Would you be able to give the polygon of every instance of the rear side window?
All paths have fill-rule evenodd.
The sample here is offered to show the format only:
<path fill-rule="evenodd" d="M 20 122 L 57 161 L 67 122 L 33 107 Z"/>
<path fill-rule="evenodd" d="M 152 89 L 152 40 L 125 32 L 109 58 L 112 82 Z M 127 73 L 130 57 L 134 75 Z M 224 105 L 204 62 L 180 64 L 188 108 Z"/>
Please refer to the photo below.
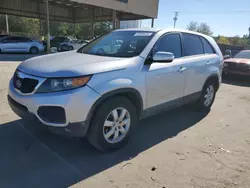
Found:
<path fill-rule="evenodd" d="M 52 39 L 52 41 L 57 42 L 63 42 L 67 39 L 64 37 L 56 37 Z"/>
<path fill-rule="evenodd" d="M 153 53 L 155 54 L 157 52 L 162 51 L 166 52 L 170 52 L 174 54 L 175 58 L 180 58 L 182 56 L 181 45 L 180 35 L 178 34 L 168 34 L 160 38 L 155 47 Z"/>
<path fill-rule="evenodd" d="M 214 54 L 215 53 L 212 47 L 207 40 L 202 37 L 199 38 L 201 39 L 204 49 L 204 53 L 207 54 Z"/>
<path fill-rule="evenodd" d="M 21 42 L 33 42 L 29 39 L 24 37 L 20 37 L 18 41 Z"/>
<path fill-rule="evenodd" d="M 184 56 L 191 56 L 196 55 L 203 54 L 203 46 L 201 41 L 199 37 L 199 36 L 188 34 L 184 34 L 182 35 L 183 37 L 183 44 L 184 50 L 183 48 L 184 54 Z"/>

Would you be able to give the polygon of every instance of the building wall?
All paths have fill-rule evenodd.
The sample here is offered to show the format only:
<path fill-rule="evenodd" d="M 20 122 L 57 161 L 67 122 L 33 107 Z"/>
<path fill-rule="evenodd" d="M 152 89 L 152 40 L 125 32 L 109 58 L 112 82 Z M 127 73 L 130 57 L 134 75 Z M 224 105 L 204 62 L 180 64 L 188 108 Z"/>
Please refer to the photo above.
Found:
<path fill-rule="evenodd" d="M 153 18 L 157 18 L 158 12 L 158 1 L 160 0 L 74 0 L 74 1 L 91 5 L 99 6 L 116 10 L 121 11 L 128 12 L 145 16 Z"/>

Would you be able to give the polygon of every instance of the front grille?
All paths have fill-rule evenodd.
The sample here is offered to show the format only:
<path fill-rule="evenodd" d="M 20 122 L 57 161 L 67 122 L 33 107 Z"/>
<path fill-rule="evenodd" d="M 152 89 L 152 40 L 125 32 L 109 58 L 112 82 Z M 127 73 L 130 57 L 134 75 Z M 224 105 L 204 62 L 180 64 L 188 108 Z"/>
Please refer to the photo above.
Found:
<path fill-rule="evenodd" d="M 30 78 L 21 78 L 19 77 L 17 71 L 14 75 L 13 80 L 14 87 L 21 92 L 21 93 L 26 94 L 32 93 L 35 89 L 35 88 L 39 82 L 38 80 Z"/>
<path fill-rule="evenodd" d="M 244 72 L 249 72 L 249 65 L 247 64 L 241 63 L 237 63 L 229 62 L 228 65 L 228 69 L 230 70 Z"/>

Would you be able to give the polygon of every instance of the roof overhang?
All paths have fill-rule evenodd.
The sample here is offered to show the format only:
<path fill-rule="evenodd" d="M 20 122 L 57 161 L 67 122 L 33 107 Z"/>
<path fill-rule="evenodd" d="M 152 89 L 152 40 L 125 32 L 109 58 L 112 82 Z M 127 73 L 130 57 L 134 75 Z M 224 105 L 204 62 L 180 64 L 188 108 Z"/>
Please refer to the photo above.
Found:
<path fill-rule="evenodd" d="M 99 6 L 89 4 L 85 3 L 81 3 L 82 0 L 77 0 L 73 1 L 67 0 L 49 0 L 50 19 L 55 21 L 72 22 L 76 23 L 83 22 L 88 22 L 92 20 L 97 21 L 112 21 L 112 9 L 107 8 Z M 0 5 L 0 14 L 6 14 L 33 18 L 46 19 L 46 13 L 45 0 L 4 0 Z M 137 14 L 130 12 L 126 12 L 126 10 L 118 10 L 118 16 L 120 20 L 131 20 L 144 19 L 149 18 L 148 16 Z M 117 3 L 122 3 L 120 2 L 114 2 Z M 102 2 L 103 0 L 99 0 Z"/>

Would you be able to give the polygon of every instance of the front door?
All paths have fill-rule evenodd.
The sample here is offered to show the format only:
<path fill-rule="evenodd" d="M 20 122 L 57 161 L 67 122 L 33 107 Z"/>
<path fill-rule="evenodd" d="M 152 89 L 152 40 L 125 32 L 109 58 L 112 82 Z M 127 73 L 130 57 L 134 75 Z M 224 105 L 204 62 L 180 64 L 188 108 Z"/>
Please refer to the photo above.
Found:
<path fill-rule="evenodd" d="M 165 35 L 159 39 L 154 48 L 152 54 L 153 56 L 157 52 L 161 51 L 174 53 L 175 58 L 173 62 L 167 63 L 155 62 L 150 65 L 145 65 L 147 73 L 146 79 L 147 87 L 147 96 L 146 94 L 147 108 L 149 108 L 162 104 L 171 105 L 175 105 L 175 102 L 180 102 L 176 99 L 181 99 L 184 95 L 186 74 L 185 73 L 186 68 L 184 60 L 181 58 L 182 56 L 181 42 L 179 33 L 173 33 Z"/>

